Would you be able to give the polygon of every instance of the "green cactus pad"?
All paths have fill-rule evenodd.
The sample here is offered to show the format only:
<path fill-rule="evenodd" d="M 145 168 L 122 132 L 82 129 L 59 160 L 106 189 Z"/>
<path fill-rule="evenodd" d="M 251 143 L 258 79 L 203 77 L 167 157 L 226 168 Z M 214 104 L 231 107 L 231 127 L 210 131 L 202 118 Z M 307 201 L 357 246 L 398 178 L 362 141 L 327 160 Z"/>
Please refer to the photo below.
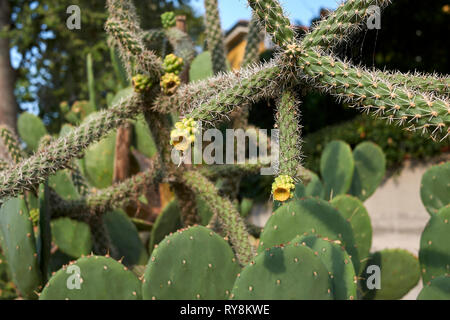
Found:
<path fill-rule="evenodd" d="M 62 252 L 74 258 L 78 258 L 84 255 L 90 254 L 92 247 L 92 240 L 89 225 L 83 222 L 73 220 L 69 218 L 58 218 L 51 221 L 53 239 L 55 243 Z"/>
<path fill-rule="evenodd" d="M 362 202 L 357 198 L 347 195 L 340 195 L 333 199 L 330 203 L 333 207 L 335 207 L 350 224 L 352 227 L 358 253 L 360 261 L 366 259 L 369 255 L 372 242 L 372 229 L 370 217 Z M 359 274 L 360 270 L 355 270 Z"/>
<path fill-rule="evenodd" d="M 51 222 L 51 216 L 50 199 L 48 183 L 43 183 L 45 184 L 40 184 L 38 192 L 39 196 L 39 227 L 37 237 L 37 247 L 38 259 L 43 283 L 47 283 L 49 272 L 49 266 L 51 254 L 52 241 Z M 29 209 L 30 207 L 29 202 L 27 202 Z"/>
<path fill-rule="evenodd" d="M 357 145 L 353 152 L 355 167 L 351 185 L 349 193 L 364 201 L 370 197 L 375 191 L 382 181 L 385 175 L 386 167 L 386 158 L 381 148 L 377 145 L 371 142 L 364 142 L 358 145 Z"/>
<path fill-rule="evenodd" d="M 98 188 L 105 188 L 111 185 L 113 180 L 115 146 L 116 134 L 112 133 L 102 140 L 88 148 L 86 151 L 84 159 L 84 166 L 86 177 L 90 184 Z"/>
<path fill-rule="evenodd" d="M 290 245 L 302 245 L 311 248 L 316 256 L 319 256 L 322 262 L 325 266 L 327 268 L 331 283 L 332 285 L 331 290 L 335 300 L 354 300 L 357 296 L 357 279 L 351 258 L 348 255 L 344 248 L 330 240 L 321 238 L 314 235 L 308 236 L 298 236 L 292 240 Z"/>
<path fill-rule="evenodd" d="M 416 286 L 420 278 L 420 272 L 419 261 L 414 255 L 407 251 L 402 249 L 387 249 L 373 253 L 368 260 L 361 275 L 360 287 L 363 293 L 363 299 L 390 300 L 400 299 Z M 372 282 L 370 277 L 375 275 L 372 273 L 367 273 L 367 267 L 372 265 L 379 266 L 381 275 L 381 289 L 368 289 L 367 282 Z"/>
<path fill-rule="evenodd" d="M 417 298 L 417 300 L 450 300 L 450 276 L 440 276 L 432 280 L 422 289 Z"/>
<path fill-rule="evenodd" d="M 65 115 L 66 120 L 73 124 L 77 125 L 81 122 L 87 117 L 91 114 L 95 112 L 95 105 L 91 104 L 89 101 L 81 100 L 79 101 L 75 101 L 72 106 L 70 112 Z"/>
<path fill-rule="evenodd" d="M 123 89 L 117 92 L 114 96 L 110 104 L 110 106 L 116 105 L 116 104 L 120 103 L 121 100 L 124 100 L 130 98 L 133 94 L 134 90 L 135 89 L 131 86 L 128 87 Z"/>
<path fill-rule="evenodd" d="M 325 194 L 325 191 L 322 182 L 318 176 L 314 173 L 313 172 L 309 172 L 310 177 L 310 181 L 306 184 L 304 184 L 301 182 L 297 183 L 295 189 L 295 193 L 294 197 L 299 199 L 307 197 L 317 197 L 323 199 Z"/>
<path fill-rule="evenodd" d="M 56 272 L 49 281 L 42 292 L 39 298 L 41 300 L 137 300 L 141 299 L 141 289 L 142 283 L 137 277 L 122 264 L 109 257 L 97 256 L 90 256 L 81 258 Z M 79 289 L 76 288 L 77 270 L 80 281 Z M 73 286 L 70 290 L 68 283 Z"/>
<path fill-rule="evenodd" d="M 70 263 L 73 259 L 73 258 L 66 254 L 61 251 L 61 250 L 57 249 L 57 250 L 51 253 L 49 265 L 49 272 L 52 274 L 56 272 L 60 269 L 65 265 Z"/>
<path fill-rule="evenodd" d="M 164 239 L 153 252 L 150 259 L 144 276 L 143 295 L 144 299 L 198 300 L 227 299 L 240 268 L 231 248 L 225 240 L 204 226 L 197 226 L 184 230 L 180 230 Z"/>
<path fill-rule="evenodd" d="M 149 246 L 150 251 L 152 251 L 155 245 L 159 243 L 168 235 L 172 232 L 174 232 L 182 227 L 180 212 L 181 212 L 178 204 L 177 200 L 173 200 L 167 204 L 159 215 L 154 224 L 152 232 L 150 239 Z"/>
<path fill-rule="evenodd" d="M 434 278 L 442 275 L 446 275 L 450 274 L 450 204 L 441 210 L 436 214 L 432 215 L 421 236 L 419 256 L 421 267 L 423 282 L 427 283 Z"/>
<path fill-rule="evenodd" d="M 347 193 L 351 186 L 354 170 L 354 160 L 351 148 L 348 144 L 342 141 L 331 141 L 325 148 L 321 156 L 320 163 L 320 170 L 325 186 L 325 198 L 329 199 L 338 195 Z"/>
<path fill-rule="evenodd" d="M 240 203 L 239 206 L 239 211 L 241 215 L 241 217 L 245 218 L 246 217 L 249 215 L 254 204 L 254 200 L 250 198 L 243 198 Z"/>
<path fill-rule="evenodd" d="M 438 165 L 432 167 L 426 171 L 422 178 L 421 185 L 421 198 L 424 205 L 427 211 L 431 214 L 435 214 L 442 208 L 449 204 L 450 204 L 450 161 L 442 164 Z"/>
<path fill-rule="evenodd" d="M 54 175 L 49 178 L 49 187 L 55 190 L 57 194 L 65 200 L 76 200 L 80 198 L 80 196 L 74 184 L 73 183 L 68 170 L 61 170 Z"/>
<path fill-rule="evenodd" d="M 74 127 L 72 125 L 68 124 L 63 124 L 61 128 L 59 133 L 59 137 L 63 137 L 70 133 L 73 129 Z"/>
<path fill-rule="evenodd" d="M 119 259 L 123 258 L 123 263 L 128 266 L 135 265 L 145 265 L 148 260 L 148 255 L 144 246 L 140 238 L 136 227 L 127 215 L 121 210 L 117 210 L 106 213 L 104 216 L 103 220 L 114 248 L 117 249 L 117 254 L 114 258 Z"/>
<path fill-rule="evenodd" d="M 20 196 L 21 197 L 8 199 L 0 208 L 0 223 L 1 233 L 0 242 L 9 265 L 14 282 L 24 298 L 37 298 L 35 293 L 41 285 L 41 275 L 39 267 L 35 236 L 34 235 L 33 227 L 24 198 Z"/>
<path fill-rule="evenodd" d="M 322 237 L 341 241 L 344 246 L 351 257 L 356 270 L 359 270 L 359 259 L 352 227 L 337 210 L 324 200 L 308 198 L 309 199 L 296 200 L 286 203 L 276 210 L 274 214 L 270 217 L 265 226 L 260 238 L 259 252 L 276 245 L 284 244 L 292 240 L 295 236 L 309 235 L 313 234 Z"/>
<path fill-rule="evenodd" d="M 143 116 L 139 116 L 134 124 L 134 144 L 137 150 L 146 156 L 151 158 L 156 154 L 157 148 L 152 136 L 151 132 Z"/>
<path fill-rule="evenodd" d="M 18 118 L 17 126 L 19 134 L 21 138 L 27 145 L 30 150 L 37 150 L 41 137 L 47 134 L 47 131 L 41 119 L 35 115 L 28 112 L 23 112 Z"/>
<path fill-rule="evenodd" d="M 195 81 L 203 80 L 212 76 L 213 76 L 213 70 L 211 54 L 209 51 L 204 51 L 204 52 L 200 54 L 192 61 L 189 73 L 190 78 L 190 82 Z"/>
<path fill-rule="evenodd" d="M 319 257 L 315 255 L 311 249 L 305 246 L 292 246 L 283 247 L 274 247 L 266 250 L 258 254 L 252 262 L 244 268 L 236 280 L 232 293 L 232 299 L 241 300 L 331 300 L 333 297 L 327 269 Z"/>

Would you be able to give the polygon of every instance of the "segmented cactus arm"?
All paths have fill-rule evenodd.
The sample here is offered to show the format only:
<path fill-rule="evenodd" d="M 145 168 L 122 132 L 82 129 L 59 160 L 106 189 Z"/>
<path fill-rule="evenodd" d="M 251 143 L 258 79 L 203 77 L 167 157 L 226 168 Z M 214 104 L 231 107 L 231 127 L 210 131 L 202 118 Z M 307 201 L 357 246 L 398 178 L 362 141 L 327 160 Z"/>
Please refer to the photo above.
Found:
<path fill-rule="evenodd" d="M 206 178 L 198 172 L 194 171 L 188 171 L 183 174 L 186 184 L 197 194 L 208 203 L 211 209 L 217 216 L 225 231 L 227 232 L 236 254 L 241 264 L 244 265 L 248 264 L 254 256 L 252 245 L 250 244 L 249 237 L 246 227 L 239 213 L 230 201 L 219 196 L 218 191 L 214 185 Z"/>
<path fill-rule="evenodd" d="M 29 158 L 22 161 L 13 167 L 0 173 L 0 199 L 7 197 L 14 197 L 34 187 L 43 182 L 51 175 L 57 171 L 68 167 L 72 158 L 82 156 L 84 150 L 93 143 L 98 141 L 113 129 L 121 125 L 128 119 L 133 118 L 139 114 L 143 109 L 142 102 L 138 96 L 134 95 L 129 98 L 120 102 L 111 108 L 100 112 L 88 121 L 73 130 L 67 135 L 56 140 Z"/>
<path fill-rule="evenodd" d="M 68 217 L 77 220 L 88 222 L 93 215 L 100 215 L 112 210 L 120 208 L 126 205 L 137 201 L 138 197 L 143 194 L 148 186 L 160 182 L 162 177 L 160 169 L 155 167 L 147 170 L 121 182 L 113 185 L 105 189 L 99 190 L 88 194 L 80 200 L 76 200 L 70 201 L 64 200 L 53 191 L 51 194 L 51 199 L 52 205 L 51 210 L 53 219 L 61 217 Z"/>
<path fill-rule="evenodd" d="M 227 69 L 226 63 L 224 41 L 221 26 L 217 0 L 205 0 L 205 20 L 207 39 L 208 45 L 208 49 L 211 53 L 213 68 L 214 73 L 225 72 Z"/>

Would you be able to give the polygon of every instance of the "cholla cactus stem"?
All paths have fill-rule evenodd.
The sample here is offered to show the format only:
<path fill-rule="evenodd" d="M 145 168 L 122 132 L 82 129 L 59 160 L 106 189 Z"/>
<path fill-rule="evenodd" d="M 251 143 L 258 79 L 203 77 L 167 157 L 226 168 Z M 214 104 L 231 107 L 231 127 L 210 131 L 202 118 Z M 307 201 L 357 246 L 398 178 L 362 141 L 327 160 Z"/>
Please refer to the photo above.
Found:
<path fill-rule="evenodd" d="M 20 162 L 23 158 L 22 152 L 17 138 L 11 129 L 4 125 L 0 125 L 0 140 L 1 138 L 3 144 L 6 148 L 8 152 L 9 156 L 14 163 L 16 163 Z"/>
<path fill-rule="evenodd" d="M 128 119 L 136 117 L 142 110 L 143 106 L 139 97 L 134 95 L 107 110 L 102 111 L 85 123 L 73 130 L 67 135 L 56 140 L 48 146 L 27 159 L 22 161 L 8 170 L 0 173 L 0 199 L 20 195 L 24 190 L 29 190 L 43 182 L 51 175 L 57 171 L 68 167 L 72 158 L 82 156 L 84 150 L 93 143 L 98 141 L 113 129 L 117 128 Z"/>
<path fill-rule="evenodd" d="M 208 45 L 208 50 L 210 51 L 212 58 L 212 62 L 214 74 L 221 72 L 225 72 L 227 69 L 226 63 L 224 41 L 221 26 L 217 0 L 205 0 L 205 19 L 206 33 Z"/>
<path fill-rule="evenodd" d="M 186 171 L 183 176 L 188 186 L 198 195 L 207 202 L 211 209 L 217 216 L 232 244 L 238 258 L 242 265 L 246 265 L 250 262 L 254 255 L 254 251 L 251 244 L 250 245 L 249 236 L 245 224 L 239 213 L 230 201 L 219 196 L 218 191 L 213 183 L 196 171 Z"/>

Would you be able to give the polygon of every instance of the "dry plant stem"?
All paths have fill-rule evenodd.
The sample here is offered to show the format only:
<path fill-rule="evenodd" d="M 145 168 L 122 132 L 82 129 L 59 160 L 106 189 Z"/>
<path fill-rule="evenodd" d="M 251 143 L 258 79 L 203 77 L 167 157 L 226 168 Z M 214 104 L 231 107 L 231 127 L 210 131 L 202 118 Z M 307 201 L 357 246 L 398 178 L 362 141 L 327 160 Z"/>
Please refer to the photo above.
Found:
<path fill-rule="evenodd" d="M 129 177 L 130 163 L 130 155 L 131 131 L 131 124 L 127 123 L 117 129 L 116 141 L 114 157 L 114 164 L 113 181 L 117 183 L 124 180 Z"/>

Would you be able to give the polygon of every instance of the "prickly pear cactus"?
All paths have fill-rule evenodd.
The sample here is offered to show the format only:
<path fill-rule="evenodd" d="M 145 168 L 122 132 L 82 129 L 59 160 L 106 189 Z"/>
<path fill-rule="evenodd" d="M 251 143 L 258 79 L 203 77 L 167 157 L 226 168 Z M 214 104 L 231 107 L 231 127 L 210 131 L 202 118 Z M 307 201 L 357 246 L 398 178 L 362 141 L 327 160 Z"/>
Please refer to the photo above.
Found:
<path fill-rule="evenodd" d="M 134 124 L 133 128 L 134 136 L 134 144 L 137 150 L 147 157 L 153 157 L 157 152 L 157 147 L 155 143 L 151 132 L 148 125 L 145 121 L 144 117 L 139 117 Z"/>
<path fill-rule="evenodd" d="M 56 174 L 49 178 L 49 186 L 61 197 L 66 200 L 76 200 L 80 198 L 80 195 L 75 186 L 71 178 L 69 171 L 63 170 L 56 173 Z"/>
<path fill-rule="evenodd" d="M 111 134 L 103 140 L 92 146 L 86 151 L 84 159 L 84 170 L 86 174 L 86 177 L 93 187 L 104 188 L 110 186 L 113 180 L 114 162 L 110 160 L 114 158 L 115 151 L 116 133 Z"/>
<path fill-rule="evenodd" d="M 230 247 L 224 239 L 207 228 L 198 226 L 184 230 L 180 230 L 164 239 L 152 253 L 144 276 L 143 299 L 165 299 L 195 300 L 228 299 L 235 279 L 240 269 L 236 259 Z"/>
<path fill-rule="evenodd" d="M 205 0 L 206 51 L 198 55 L 194 43 L 186 32 L 182 31 L 173 12 L 162 14 L 160 28 L 142 30 L 133 0 L 107 0 L 107 20 L 105 24 L 111 61 L 115 76 L 108 80 L 109 92 L 101 92 L 107 103 L 103 106 L 96 88 L 93 55 L 87 54 L 86 66 L 89 101 L 62 102 L 59 109 L 63 125 L 59 134 L 49 134 L 42 120 L 29 113 L 21 113 L 18 122 L 19 139 L 6 126 L 0 126 L 0 141 L 6 154 L 0 161 L 0 247 L 0 294 L 11 291 L 20 298 L 73 299 L 399 299 L 418 282 L 421 269 L 425 287 L 419 298 L 448 297 L 449 238 L 449 162 L 431 168 L 422 179 L 421 198 L 431 217 L 421 237 L 419 260 L 404 250 L 383 250 L 369 255 L 372 231 L 369 217 L 362 203 L 375 192 L 385 173 L 385 158 L 380 148 L 367 141 L 352 150 L 345 141 L 333 141 L 325 147 L 320 164 L 320 177 L 303 168 L 301 120 L 301 96 L 296 94 L 299 83 L 307 90 L 326 94 L 350 107 L 404 126 L 410 131 L 419 131 L 436 141 L 449 139 L 449 76 L 391 73 L 361 68 L 339 58 L 334 52 L 365 24 L 372 6 L 385 7 L 390 1 L 370 0 L 351 0 L 343 3 L 299 38 L 278 0 L 248 0 L 252 15 L 242 69 L 229 72 L 217 0 Z M 189 157 L 202 154 L 195 148 L 200 128 L 248 128 L 249 109 L 266 100 L 276 100 L 275 124 L 279 134 L 270 134 L 270 154 L 279 153 L 265 185 L 272 184 L 273 214 L 263 229 L 251 223 L 246 214 L 259 208 L 239 193 L 240 178 L 269 169 L 262 161 L 241 161 L 235 165 L 190 164 Z M 269 62 L 257 62 L 262 30 L 272 40 L 277 54 Z M 381 290 L 369 290 L 370 269 L 378 266 L 381 270 Z M 124 141 L 114 132 L 132 124 L 132 136 Z M 149 195 L 162 184 L 170 186 L 171 192 Z M 174 199 L 160 214 L 159 203 Z M 255 146 L 266 148 L 264 139 L 256 139 Z M 91 249 L 99 255 L 85 256 Z M 355 276 L 360 279 L 356 293 Z"/>
<path fill-rule="evenodd" d="M 57 219 L 54 219 L 51 224 L 53 238 L 54 242 L 62 252 L 74 258 L 78 258 L 84 255 L 90 254 L 92 250 L 92 242 L 91 233 L 89 227 L 86 223 L 66 218 L 61 218 Z"/>
<path fill-rule="evenodd" d="M 323 199 L 325 196 L 325 192 L 322 181 L 320 179 L 315 173 L 309 171 L 308 176 L 309 176 L 309 180 L 306 186 L 302 183 L 297 183 L 295 189 L 295 197 L 297 198 L 310 197 L 317 197 Z"/>
<path fill-rule="evenodd" d="M 390 300 L 400 299 L 413 288 L 415 287 L 420 279 L 420 268 L 418 259 L 414 255 L 407 251 L 402 249 L 386 249 L 381 251 L 373 253 L 367 261 L 362 274 L 360 283 L 363 293 L 363 299 Z M 371 279 L 372 275 L 380 277 L 380 288 L 368 288 L 367 284 L 376 281 Z M 376 266 L 380 268 L 380 273 L 373 274 L 373 270 L 367 267 Z"/>
<path fill-rule="evenodd" d="M 440 276 L 432 280 L 427 284 L 424 287 L 418 295 L 417 300 L 450 300 L 450 276 Z"/>
<path fill-rule="evenodd" d="M 332 285 L 329 279 L 328 270 L 322 262 L 321 258 L 314 254 L 313 250 L 305 246 L 299 245 L 288 245 L 290 246 L 274 247 L 260 252 L 251 263 L 242 270 L 237 278 L 232 291 L 231 298 L 237 300 L 258 300 L 262 299 L 277 300 L 300 300 L 309 299 L 318 300 L 329 300 L 333 299 Z"/>
<path fill-rule="evenodd" d="M 357 298 L 357 277 L 351 259 L 345 250 L 345 249 L 340 246 L 338 241 L 333 241 L 326 238 L 321 238 L 314 235 L 308 236 L 298 236 L 291 241 L 291 245 L 297 246 L 299 245 L 306 246 L 312 249 L 315 255 L 320 257 L 321 260 L 327 269 L 332 286 L 331 290 L 335 300 L 353 300 Z"/>
<path fill-rule="evenodd" d="M 357 146 L 353 151 L 353 155 L 355 166 L 349 193 L 357 197 L 363 201 L 367 199 L 373 194 L 384 178 L 386 167 L 386 161 L 385 156 L 381 148 L 375 144 L 370 142 L 363 142 Z"/>
<path fill-rule="evenodd" d="M 326 237 L 331 240 L 340 241 L 350 255 L 356 270 L 359 270 L 359 259 L 354 236 L 352 228 L 350 224 L 334 207 L 324 200 L 316 199 L 304 199 L 289 202 L 283 205 L 278 209 L 274 213 L 269 219 L 264 227 L 260 240 L 258 251 L 262 252 L 266 249 L 276 245 L 286 244 L 296 236 L 309 235 L 319 235 L 322 237 Z"/>
<path fill-rule="evenodd" d="M 104 216 L 104 223 L 110 239 L 112 247 L 116 250 L 110 254 L 116 259 L 121 259 L 122 263 L 127 266 L 138 265 L 145 265 L 148 259 L 148 255 L 140 237 L 137 228 L 123 210 L 116 210 L 108 212 Z"/>
<path fill-rule="evenodd" d="M 175 200 L 170 201 L 166 206 L 159 215 L 154 224 L 153 227 L 150 239 L 149 244 L 150 251 L 168 235 L 173 232 L 174 232 L 182 227 L 181 217 L 180 213 L 180 209 L 177 201 Z"/>
<path fill-rule="evenodd" d="M 38 117 L 28 112 L 24 112 L 19 116 L 17 124 L 18 131 L 20 136 L 22 140 L 26 143 L 29 150 L 37 150 L 41 137 L 47 134 L 47 131 L 42 120 Z"/>
<path fill-rule="evenodd" d="M 354 172 L 354 161 L 351 148 L 347 143 L 340 141 L 333 141 L 326 146 L 322 154 L 320 162 L 320 168 L 325 187 L 325 195 L 327 199 L 333 198 L 335 196 L 347 193 L 351 186 Z"/>
<path fill-rule="evenodd" d="M 442 208 L 450 203 L 450 162 L 446 162 L 441 164 L 434 166 L 426 171 L 422 178 L 421 185 L 420 193 L 422 201 L 425 207 L 430 214 L 435 214 Z"/>
<path fill-rule="evenodd" d="M 46 285 L 39 298 L 41 300 L 138 300 L 142 298 L 141 292 L 142 282 L 130 271 L 122 264 L 111 258 L 100 256 L 87 256 L 79 259 L 64 267 L 54 274 Z"/>
<path fill-rule="evenodd" d="M 213 68 L 212 64 L 211 53 L 207 51 L 205 51 L 197 56 L 193 61 L 191 65 L 190 72 L 190 81 L 197 81 L 205 79 L 210 77 L 213 76 Z"/>
<path fill-rule="evenodd" d="M 331 200 L 330 204 L 335 207 L 350 224 L 352 228 L 360 262 L 364 261 L 368 257 L 372 242 L 372 230 L 371 221 L 368 213 L 361 201 L 354 197 L 346 195 L 341 195 Z M 360 269 L 356 271 L 359 273 Z"/>
<path fill-rule="evenodd" d="M 437 213 L 432 215 L 421 236 L 420 245 L 419 258 L 421 266 L 422 276 L 424 284 L 441 275 L 448 275 L 450 272 L 450 248 L 449 244 L 450 230 L 450 206 L 443 208 Z"/>
<path fill-rule="evenodd" d="M 37 257 L 36 242 L 32 223 L 24 197 L 21 196 L 16 198 L 12 198 L 1 205 L 0 212 L 0 225 L 1 229 L 0 242 L 9 265 L 14 282 L 23 296 L 27 298 L 33 299 L 37 298 L 36 292 L 40 289 L 42 279 Z"/>

